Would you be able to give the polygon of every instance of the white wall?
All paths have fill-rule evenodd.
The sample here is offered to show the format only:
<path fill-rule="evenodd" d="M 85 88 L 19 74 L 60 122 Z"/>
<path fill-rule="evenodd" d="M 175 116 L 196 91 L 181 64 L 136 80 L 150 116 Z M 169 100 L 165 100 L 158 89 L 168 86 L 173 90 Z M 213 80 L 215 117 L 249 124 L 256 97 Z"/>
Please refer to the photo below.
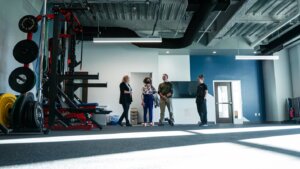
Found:
<path fill-rule="evenodd" d="M 139 48 L 132 45 L 112 45 L 94 44 L 90 42 L 84 42 L 84 52 L 83 71 L 88 71 L 93 74 L 100 72 L 100 81 L 90 81 L 90 83 L 95 82 L 108 82 L 108 88 L 90 88 L 88 94 L 88 102 L 98 102 L 102 105 L 106 105 L 116 114 L 120 115 L 122 112 L 122 106 L 118 103 L 119 99 L 119 84 L 123 76 L 124 75 L 136 72 L 141 72 L 152 73 L 153 81 L 154 86 L 157 88 L 162 81 L 161 77 L 163 73 L 167 73 L 170 77 L 170 81 L 190 81 L 190 64 L 189 55 L 158 55 L 158 49 L 149 49 Z M 174 110 L 175 122 L 178 124 L 194 124 L 198 122 L 199 118 L 196 107 L 195 99 L 174 99 Z M 208 120 L 215 122 L 214 98 L 209 95 L 208 102 Z M 159 108 L 154 110 L 154 121 L 159 121 L 160 112 Z M 133 92 L 142 90 L 139 88 L 137 89 L 133 88 Z M 79 58 L 80 49 L 77 55 Z M 166 117 L 169 115 L 166 112 Z"/>
<path fill-rule="evenodd" d="M 190 70 L 189 55 L 159 55 L 159 74 L 161 75 L 165 73 L 169 75 L 169 80 L 172 81 L 190 81 Z M 175 123 L 196 123 L 197 119 L 198 119 L 197 114 L 196 106 L 194 100 L 195 99 L 178 99 L 174 98 L 173 101 L 173 107 Z M 165 116 L 169 115 L 167 112 Z"/>
<path fill-rule="evenodd" d="M 286 49 L 281 51 L 274 54 L 275 55 L 280 55 L 279 60 L 275 61 L 274 60 L 275 74 L 275 80 L 277 95 L 277 99 L 278 113 L 279 111 L 278 117 L 279 121 L 286 120 L 288 119 L 286 99 L 291 97 L 293 96 L 292 91 L 292 82 L 291 77 L 290 64 L 288 50 L 287 51 Z"/>
<path fill-rule="evenodd" d="M 300 49 L 300 45 L 297 45 L 289 49 L 290 65 L 291 76 L 292 82 L 292 86 L 293 97 L 300 97 L 300 86 L 299 88 L 300 80 Z"/>
<path fill-rule="evenodd" d="M 169 76 L 169 81 L 190 81 L 190 56 L 188 55 L 159 55 L 159 64 L 158 66 L 159 70 L 159 74 L 161 75 L 165 73 L 167 73 Z M 161 82 L 161 78 L 160 76 L 160 80 Z"/>
<path fill-rule="evenodd" d="M 198 79 L 190 79 L 190 56 L 188 55 L 159 55 L 159 74 L 161 75 L 165 73 L 169 74 L 169 80 L 172 81 L 194 81 Z M 196 106 L 195 99 L 178 99 L 174 98 L 173 100 L 173 104 L 175 123 L 180 124 L 195 124 L 199 121 L 200 121 Z M 207 104 L 208 110 L 208 121 L 211 122 L 215 122 L 215 109 L 214 100 L 213 96 L 209 95 L 208 98 Z M 166 116 L 168 115 L 166 112 Z"/>
<path fill-rule="evenodd" d="M 267 117 L 266 118 L 267 121 L 275 122 L 287 120 L 288 119 L 286 107 L 286 99 L 292 96 L 292 84 L 290 66 L 288 50 L 286 49 L 281 51 L 274 54 L 279 56 L 279 60 L 273 61 L 264 61 L 263 63 L 264 83 L 265 95 L 266 113 Z"/>
<path fill-rule="evenodd" d="M 264 61 L 263 64 L 263 70 L 264 84 L 265 100 L 266 118 L 267 121 L 275 121 L 277 118 L 278 120 L 277 113 L 278 115 L 277 99 L 275 79 L 274 66 L 274 62 L 272 61 Z"/>
<path fill-rule="evenodd" d="M 101 105 L 107 105 L 113 112 L 113 114 L 118 114 L 119 116 L 122 112 L 122 107 L 119 103 L 119 85 L 124 75 L 129 75 L 133 72 L 152 72 L 153 79 L 153 83 L 156 87 L 158 84 L 158 55 L 156 51 L 151 49 L 141 49 L 132 45 L 114 45 L 94 44 L 91 42 L 84 42 L 84 50 L 83 71 L 87 71 L 91 74 L 95 74 L 99 73 L 99 80 L 90 80 L 89 83 L 108 83 L 108 88 L 89 88 L 88 97 L 88 102 L 97 102 Z M 141 90 L 133 88 L 133 92 Z M 80 50 L 78 50 L 78 58 L 79 56 Z"/>
<path fill-rule="evenodd" d="M 0 92 L 9 92 L 16 93 L 11 90 L 8 84 L 8 77 L 13 70 L 21 65 L 13 58 L 12 52 L 14 47 L 17 42 L 26 38 L 26 34 L 20 31 L 18 27 L 18 23 L 20 18 L 24 16 L 29 14 L 36 15 L 40 12 L 41 6 L 42 4 L 40 0 L 1 0 L 0 3 L 0 56 L 1 60 L 0 65 Z"/>

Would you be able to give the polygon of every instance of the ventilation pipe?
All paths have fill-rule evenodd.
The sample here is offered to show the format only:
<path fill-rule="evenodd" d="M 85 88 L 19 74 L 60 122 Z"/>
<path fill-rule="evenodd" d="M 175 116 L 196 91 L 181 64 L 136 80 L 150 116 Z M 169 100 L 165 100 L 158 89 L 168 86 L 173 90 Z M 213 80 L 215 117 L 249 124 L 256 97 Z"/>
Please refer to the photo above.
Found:
<path fill-rule="evenodd" d="M 188 5 L 188 10 L 195 10 L 195 12 L 185 32 L 183 37 L 179 38 L 164 38 L 162 39 L 162 43 L 158 44 L 153 43 L 143 44 L 134 44 L 139 47 L 150 48 L 164 48 L 173 49 L 184 48 L 192 44 L 195 39 L 197 36 L 200 29 L 203 25 L 204 23 L 207 19 L 210 13 L 214 10 L 226 10 L 230 4 L 230 0 L 207 0 L 203 1 L 195 0 L 189 0 Z"/>
<path fill-rule="evenodd" d="M 146 48 L 164 48 L 173 49 L 184 48 L 192 44 L 198 34 L 199 30 L 207 19 L 209 15 L 212 11 L 223 11 L 228 8 L 230 4 L 230 0 L 188 0 L 188 4 L 187 11 L 195 11 L 183 37 L 179 38 L 163 38 L 161 43 L 145 43 L 133 44 L 139 47 Z M 101 28 L 93 27 L 83 27 L 83 40 L 91 41 L 95 37 L 135 37 L 140 37 L 135 32 L 131 30 L 126 28 L 114 27 L 99 27 Z"/>

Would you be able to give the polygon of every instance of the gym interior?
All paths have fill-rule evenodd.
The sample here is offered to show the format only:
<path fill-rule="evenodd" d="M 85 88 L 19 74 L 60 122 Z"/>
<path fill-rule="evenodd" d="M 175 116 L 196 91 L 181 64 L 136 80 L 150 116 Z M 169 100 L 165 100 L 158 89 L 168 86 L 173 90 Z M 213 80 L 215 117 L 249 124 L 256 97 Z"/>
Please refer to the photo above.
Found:
<path fill-rule="evenodd" d="M 51 169 L 58 168 L 147 169 L 220 168 L 281 168 L 298 169 L 300 165 L 300 36 L 300 0 L 119 0 L 0 0 L 0 168 L 6 169 L 23 168 Z"/>

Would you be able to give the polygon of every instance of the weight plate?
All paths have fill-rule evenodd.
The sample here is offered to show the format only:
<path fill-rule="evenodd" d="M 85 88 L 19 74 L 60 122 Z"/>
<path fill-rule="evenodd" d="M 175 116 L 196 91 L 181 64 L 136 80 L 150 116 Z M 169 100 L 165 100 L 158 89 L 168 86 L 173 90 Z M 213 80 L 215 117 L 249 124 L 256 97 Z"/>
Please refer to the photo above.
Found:
<path fill-rule="evenodd" d="M 34 103 L 33 118 L 33 122 L 35 123 L 33 123 L 35 126 L 35 128 L 40 129 L 44 128 L 43 127 L 44 117 L 43 109 L 40 103 L 36 102 Z"/>
<path fill-rule="evenodd" d="M 32 102 L 32 106 L 28 116 L 29 117 L 28 121 L 28 124 L 29 128 L 35 128 L 34 119 L 34 110 L 35 102 L 36 101 Z"/>
<path fill-rule="evenodd" d="M 19 20 L 19 29 L 25 33 L 35 33 L 37 31 L 38 27 L 38 22 L 35 16 L 29 15 L 27 15 L 23 17 Z"/>
<path fill-rule="evenodd" d="M 34 111 L 35 101 L 28 103 L 30 104 L 28 109 L 27 110 L 27 123 L 26 123 L 28 128 L 35 128 L 35 125 L 33 119 L 33 115 Z"/>
<path fill-rule="evenodd" d="M 21 125 L 21 127 L 25 127 L 27 126 L 26 123 L 27 122 L 26 119 L 26 112 L 29 111 L 33 111 L 31 110 L 33 106 L 29 107 L 27 107 L 29 104 L 34 102 L 34 94 L 30 92 L 26 94 L 25 99 L 24 107 L 22 107 L 22 109 L 20 111 L 19 118 Z"/>
<path fill-rule="evenodd" d="M 22 118 L 23 124 L 23 126 L 27 128 L 31 128 L 30 124 L 31 126 L 30 119 L 31 113 L 33 110 L 34 105 L 34 101 L 30 101 L 28 102 L 27 102 L 25 106 L 26 106 L 26 110 L 24 110 L 24 117 Z"/>
<path fill-rule="evenodd" d="M 34 41 L 30 40 L 23 40 L 19 42 L 18 42 L 15 46 L 13 50 L 13 55 L 15 59 L 19 62 L 23 64 L 28 64 L 34 61 L 38 56 L 38 50 L 39 52 L 38 46 Z"/>
<path fill-rule="evenodd" d="M 36 78 L 34 73 L 31 69 L 24 67 L 20 67 L 18 68 L 17 68 L 10 74 L 9 79 L 9 84 L 11 88 L 17 92 L 21 93 L 25 93 L 31 90 L 35 85 Z"/>
<path fill-rule="evenodd" d="M 0 101 L 0 124 L 1 124 L 7 128 L 11 127 L 10 126 L 10 119 L 9 121 L 10 115 L 10 111 L 12 108 L 16 100 L 16 96 L 12 94 L 7 93 L 2 95 L 1 94 Z"/>
<path fill-rule="evenodd" d="M 30 93 L 23 94 L 19 96 L 14 105 L 12 110 L 11 117 L 12 115 L 12 120 L 11 122 L 13 129 L 18 129 L 22 128 L 24 124 L 23 125 L 24 119 L 23 121 L 24 115 L 24 113 L 27 109 L 26 105 L 28 105 L 28 102 L 32 102 L 34 101 L 34 97 L 33 93 L 29 92 Z"/>
<path fill-rule="evenodd" d="M 23 94 L 19 96 L 15 102 L 12 109 L 11 114 L 10 120 L 10 124 L 12 128 L 16 128 L 17 126 L 18 118 L 17 116 L 20 111 L 20 108 L 24 101 L 24 96 Z"/>

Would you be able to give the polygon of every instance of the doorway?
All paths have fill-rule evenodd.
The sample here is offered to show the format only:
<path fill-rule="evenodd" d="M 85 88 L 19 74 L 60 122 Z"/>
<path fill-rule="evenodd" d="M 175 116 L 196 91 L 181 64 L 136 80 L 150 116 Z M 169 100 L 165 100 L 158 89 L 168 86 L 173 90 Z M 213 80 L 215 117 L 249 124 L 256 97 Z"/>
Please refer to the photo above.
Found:
<path fill-rule="evenodd" d="M 232 91 L 232 86 L 231 82 L 215 82 L 214 85 L 215 95 L 216 113 L 216 122 L 219 123 L 233 123 L 233 110 Z"/>
<path fill-rule="evenodd" d="M 132 72 L 131 75 L 131 81 L 130 83 L 133 90 L 132 97 L 133 97 L 133 101 L 131 105 L 131 108 L 136 108 L 138 111 L 138 123 L 144 122 L 143 121 L 143 108 L 141 104 L 142 102 L 141 98 L 142 94 L 142 88 L 144 85 L 143 81 L 145 77 L 149 77 L 152 78 L 152 73 L 150 72 Z"/>

